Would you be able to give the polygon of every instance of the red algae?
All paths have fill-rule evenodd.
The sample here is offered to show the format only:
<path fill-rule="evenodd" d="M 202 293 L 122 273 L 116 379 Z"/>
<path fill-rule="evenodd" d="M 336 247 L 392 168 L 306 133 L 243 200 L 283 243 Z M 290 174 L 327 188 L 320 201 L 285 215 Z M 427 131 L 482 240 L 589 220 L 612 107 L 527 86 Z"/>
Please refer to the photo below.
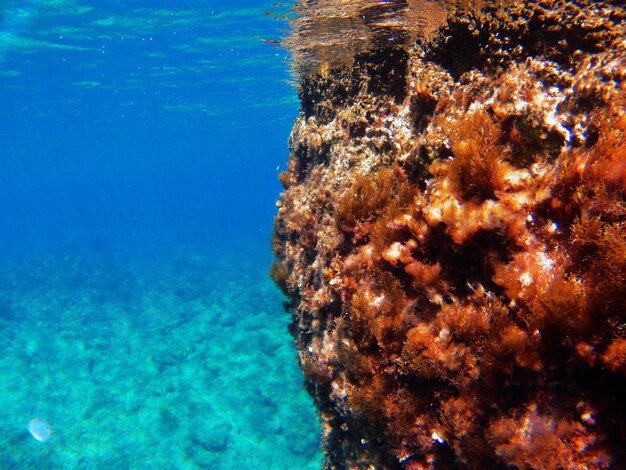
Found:
<path fill-rule="evenodd" d="M 274 224 L 272 276 L 284 294 L 305 383 L 317 406 L 322 427 L 325 469 L 597 469 L 626 467 L 626 299 L 626 7 L 619 1 L 471 2 L 363 2 L 323 0 L 297 3 L 292 36 L 284 42 L 293 54 L 301 111 L 292 131 L 287 171 L 279 176 L 284 187 Z"/>

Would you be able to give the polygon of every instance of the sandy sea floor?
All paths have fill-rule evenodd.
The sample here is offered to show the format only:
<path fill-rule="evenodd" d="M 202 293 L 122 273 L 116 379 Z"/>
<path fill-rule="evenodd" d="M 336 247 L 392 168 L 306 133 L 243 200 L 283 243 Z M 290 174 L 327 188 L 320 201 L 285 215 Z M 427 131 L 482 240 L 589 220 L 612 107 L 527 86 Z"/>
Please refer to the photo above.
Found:
<path fill-rule="evenodd" d="M 58 468 L 103 469 L 315 469 L 320 467 L 318 428 L 311 400 L 302 388 L 302 379 L 287 330 L 288 315 L 281 310 L 281 297 L 267 276 L 268 248 L 243 243 L 236 249 L 186 247 L 143 249 L 141 256 L 96 243 L 2 258 L 0 271 L 0 469 Z M 30 420 L 39 417 L 50 423 L 53 433 L 45 442 L 36 441 L 26 429 Z"/>

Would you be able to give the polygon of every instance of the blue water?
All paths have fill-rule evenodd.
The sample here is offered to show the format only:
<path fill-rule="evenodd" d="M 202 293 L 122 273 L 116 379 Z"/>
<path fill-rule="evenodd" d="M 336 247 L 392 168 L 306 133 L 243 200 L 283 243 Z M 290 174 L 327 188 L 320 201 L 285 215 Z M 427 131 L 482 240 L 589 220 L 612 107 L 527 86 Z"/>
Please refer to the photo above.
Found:
<path fill-rule="evenodd" d="M 319 430 L 312 404 L 303 387 L 279 294 L 268 278 L 272 218 L 279 189 L 276 177 L 286 164 L 288 132 L 298 111 L 297 97 L 290 84 L 286 53 L 272 44 L 287 26 L 275 18 L 287 8 L 259 1 L 218 2 L 213 0 L 143 1 L 5 0 L 0 3 L 0 348 L 0 468 L 161 469 L 231 468 L 288 469 L 320 468 Z M 41 443 L 27 429 L 35 417 L 49 423 L 53 434 Z"/>

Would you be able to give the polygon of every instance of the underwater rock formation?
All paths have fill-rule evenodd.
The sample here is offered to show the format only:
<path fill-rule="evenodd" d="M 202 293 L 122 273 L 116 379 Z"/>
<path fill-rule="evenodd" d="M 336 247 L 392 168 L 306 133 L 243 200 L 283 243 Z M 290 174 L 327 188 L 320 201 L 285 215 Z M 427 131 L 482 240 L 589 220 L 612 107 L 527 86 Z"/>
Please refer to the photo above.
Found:
<path fill-rule="evenodd" d="M 293 51 L 301 111 L 291 133 L 288 169 L 279 178 L 284 187 L 274 224 L 272 277 L 284 293 L 306 386 L 320 413 L 326 469 L 499 469 L 581 469 L 626 468 L 626 30 L 626 8 L 622 1 L 543 1 L 475 2 L 321 0 L 301 2 L 287 46 Z"/>

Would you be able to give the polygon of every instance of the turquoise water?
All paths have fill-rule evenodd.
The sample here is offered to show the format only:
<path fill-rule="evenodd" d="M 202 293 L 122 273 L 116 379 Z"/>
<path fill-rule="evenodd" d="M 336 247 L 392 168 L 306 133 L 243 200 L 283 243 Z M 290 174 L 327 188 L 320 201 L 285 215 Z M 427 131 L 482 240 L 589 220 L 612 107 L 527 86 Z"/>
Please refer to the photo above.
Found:
<path fill-rule="evenodd" d="M 152 1 L 10 0 L 0 3 L 0 348 L 0 469 L 187 469 L 206 468 L 311 469 L 320 467 L 318 425 L 310 398 L 304 391 L 279 293 L 269 279 L 271 225 L 279 186 L 275 178 L 285 165 L 287 136 L 299 105 L 289 81 L 286 53 L 272 45 L 285 28 L 274 5 L 250 0 L 225 4 L 212 1 Z M 52 435 L 41 442 L 29 432 L 29 424 L 36 417 L 50 424 Z"/>

